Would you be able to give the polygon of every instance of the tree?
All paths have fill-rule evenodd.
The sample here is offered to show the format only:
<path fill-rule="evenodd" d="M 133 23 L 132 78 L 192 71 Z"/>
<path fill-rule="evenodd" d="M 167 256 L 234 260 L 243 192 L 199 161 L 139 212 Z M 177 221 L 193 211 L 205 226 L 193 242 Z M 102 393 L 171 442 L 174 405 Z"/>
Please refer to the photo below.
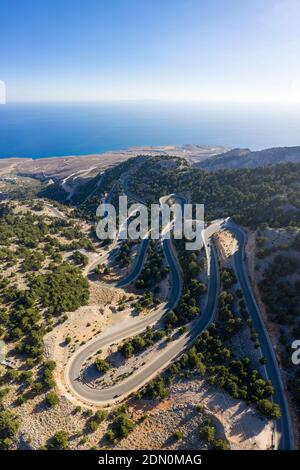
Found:
<path fill-rule="evenodd" d="M 267 363 L 267 359 L 265 357 L 261 357 L 259 361 L 261 363 L 259 364 L 265 365 Z"/>
<path fill-rule="evenodd" d="M 142 351 L 145 346 L 145 341 L 142 336 L 137 336 L 132 339 L 132 343 L 135 350 Z"/>
<path fill-rule="evenodd" d="M 175 312 L 171 310 L 167 313 L 166 318 L 167 324 L 173 325 L 174 324 L 175 324 L 178 319 L 175 313 L 173 313 Z"/>
<path fill-rule="evenodd" d="M 168 395 L 168 390 L 166 389 L 164 379 L 161 377 L 159 377 L 155 379 L 150 381 L 146 386 L 144 392 L 145 395 L 152 399 L 156 399 L 159 398 L 163 399 L 167 397 Z"/>
<path fill-rule="evenodd" d="M 184 435 L 183 436 L 183 432 L 179 430 L 176 430 L 174 433 L 174 437 L 176 441 L 182 440 Z"/>
<path fill-rule="evenodd" d="M 32 386 L 32 392 L 37 395 L 37 394 L 41 393 L 43 388 L 43 384 L 40 382 L 35 382 Z"/>
<path fill-rule="evenodd" d="M 110 366 L 107 361 L 106 361 L 102 359 L 98 358 L 97 360 L 96 358 L 95 364 L 94 362 L 96 368 L 98 371 L 99 372 L 103 374 L 107 372 L 110 368 Z"/>
<path fill-rule="evenodd" d="M 224 288 L 227 289 L 231 288 L 236 282 L 236 277 L 232 269 L 230 268 L 223 268 L 221 272 L 221 278 Z"/>
<path fill-rule="evenodd" d="M 199 266 L 195 260 L 191 260 L 188 266 L 188 270 L 191 277 L 195 277 L 199 272 Z"/>
<path fill-rule="evenodd" d="M 98 410 L 95 414 L 93 418 L 90 420 L 89 425 L 90 428 L 92 432 L 96 431 L 98 428 L 101 422 L 102 422 L 106 419 L 107 415 L 107 412 L 103 410 Z"/>
<path fill-rule="evenodd" d="M 59 402 L 59 398 L 57 394 L 53 392 L 49 392 L 46 396 L 46 403 L 52 408 L 56 406 Z"/>
<path fill-rule="evenodd" d="M 116 436 L 113 430 L 111 429 L 109 429 L 106 434 L 106 438 L 113 444 L 114 444 L 116 440 Z"/>
<path fill-rule="evenodd" d="M 43 384 L 45 388 L 51 389 L 55 387 L 55 382 L 53 374 L 54 368 L 55 370 L 56 365 L 55 361 L 47 361 L 44 363 L 43 380 Z"/>
<path fill-rule="evenodd" d="M 76 264 L 81 266 L 83 267 L 87 266 L 88 262 L 88 257 L 80 252 L 79 251 L 75 251 L 73 254 L 73 259 Z"/>
<path fill-rule="evenodd" d="M 98 429 L 99 425 L 99 424 L 96 420 L 92 419 L 89 424 L 90 429 L 93 433 L 94 432 Z"/>
<path fill-rule="evenodd" d="M 203 426 L 202 426 L 200 430 L 200 433 L 201 437 L 205 442 L 210 443 L 214 440 L 215 434 L 215 428 L 211 424 L 207 424 Z"/>
<path fill-rule="evenodd" d="M 19 417 L 14 414 L 8 410 L 0 411 L 0 447 L 4 448 L 8 448 L 12 442 L 12 438 L 16 435 L 21 423 Z"/>
<path fill-rule="evenodd" d="M 98 410 L 95 414 L 95 419 L 100 423 L 104 421 L 107 417 L 107 411 L 103 410 Z"/>
<path fill-rule="evenodd" d="M 116 417 L 113 422 L 112 427 L 114 433 L 117 438 L 123 438 L 128 436 L 129 432 L 133 430 L 134 428 L 134 424 L 131 419 L 130 419 L 126 413 L 121 413 L 116 416 Z"/>
<path fill-rule="evenodd" d="M 9 392 L 9 388 L 7 387 L 5 388 L 1 388 L 0 391 L 0 404 L 2 404 L 4 398 Z"/>
<path fill-rule="evenodd" d="M 227 441 L 222 439 L 218 439 L 213 442 L 213 449 L 216 450 L 230 450 L 230 447 Z"/>
<path fill-rule="evenodd" d="M 30 284 L 31 292 L 35 297 L 39 299 L 43 306 L 48 309 L 49 314 L 58 315 L 62 313 L 75 310 L 81 306 L 87 304 L 89 296 L 88 283 L 81 274 L 78 268 L 71 264 L 66 262 L 65 262 L 60 265 L 53 268 L 51 272 L 45 274 L 41 274 L 32 278 Z"/>
<path fill-rule="evenodd" d="M 126 342 L 121 346 L 120 351 L 126 358 L 131 358 L 134 352 L 134 348 L 132 343 L 130 340 Z"/>
<path fill-rule="evenodd" d="M 59 431 L 52 437 L 51 447 L 55 449 L 67 450 L 69 445 L 69 434 L 65 431 Z"/>
<path fill-rule="evenodd" d="M 267 399 L 263 399 L 258 401 L 257 406 L 259 411 L 268 418 L 274 420 L 279 419 L 281 415 L 281 413 L 279 405 Z"/>

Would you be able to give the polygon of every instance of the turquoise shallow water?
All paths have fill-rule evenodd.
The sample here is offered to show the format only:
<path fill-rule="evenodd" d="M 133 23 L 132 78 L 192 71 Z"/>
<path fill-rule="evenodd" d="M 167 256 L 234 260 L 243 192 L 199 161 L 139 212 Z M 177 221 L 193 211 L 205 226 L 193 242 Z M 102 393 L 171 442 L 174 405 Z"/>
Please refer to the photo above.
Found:
<path fill-rule="evenodd" d="M 11 103 L 0 106 L 0 158 L 11 157 L 30 157 L 35 158 L 68 155 L 78 155 L 123 149 L 133 146 L 180 144 L 221 144 L 232 147 L 248 147 L 255 149 L 277 146 L 287 146 L 300 145 L 300 108 L 291 106 L 274 106 L 176 103 L 150 102 L 111 102 L 92 104 L 19 104 Z"/>

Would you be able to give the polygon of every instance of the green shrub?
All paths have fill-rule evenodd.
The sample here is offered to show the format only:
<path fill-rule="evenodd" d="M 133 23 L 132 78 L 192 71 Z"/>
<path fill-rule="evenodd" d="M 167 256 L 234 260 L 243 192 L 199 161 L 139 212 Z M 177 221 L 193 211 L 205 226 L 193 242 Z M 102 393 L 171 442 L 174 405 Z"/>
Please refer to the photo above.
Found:
<path fill-rule="evenodd" d="M 259 401 L 258 400 L 257 406 L 259 411 L 268 418 L 274 420 L 280 418 L 281 414 L 280 408 L 279 405 L 267 399 L 263 399 Z"/>
<path fill-rule="evenodd" d="M 179 430 L 176 430 L 174 433 L 174 437 L 176 441 L 182 440 L 184 435 L 183 436 L 183 432 Z"/>
<path fill-rule="evenodd" d="M 55 449 L 66 450 L 68 449 L 69 443 L 69 434 L 65 431 L 60 431 L 56 432 L 51 441 L 51 447 Z"/>
<path fill-rule="evenodd" d="M 14 438 L 17 433 L 21 423 L 20 418 L 8 410 L 2 410 L 0 413 L 0 442 L 1 442 L 0 446 L 5 449 L 10 447 L 12 443 L 12 439 Z"/>
<path fill-rule="evenodd" d="M 47 405 L 51 407 L 52 408 L 56 406 L 59 402 L 59 398 L 57 394 L 53 392 L 49 392 L 46 396 L 45 400 L 46 400 Z"/>
<path fill-rule="evenodd" d="M 110 368 L 110 366 L 107 361 L 106 361 L 102 359 L 98 358 L 97 360 L 96 358 L 95 364 L 94 362 L 96 368 L 100 373 L 105 374 Z"/>
<path fill-rule="evenodd" d="M 208 424 L 201 427 L 200 432 L 201 437 L 205 442 L 210 443 L 214 440 L 215 436 L 215 429 L 213 425 Z"/>
<path fill-rule="evenodd" d="M 216 450 L 230 450 L 230 447 L 227 441 L 226 440 L 218 439 L 213 442 L 213 449 Z"/>

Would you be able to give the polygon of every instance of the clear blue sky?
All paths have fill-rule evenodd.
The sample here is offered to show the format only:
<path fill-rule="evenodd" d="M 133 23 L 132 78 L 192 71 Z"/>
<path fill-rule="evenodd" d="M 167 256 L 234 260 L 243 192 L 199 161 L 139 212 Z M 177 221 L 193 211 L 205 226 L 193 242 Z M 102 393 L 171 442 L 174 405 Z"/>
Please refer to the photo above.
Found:
<path fill-rule="evenodd" d="M 13 101 L 143 99 L 230 101 L 269 101 L 300 102 L 300 0 L 0 0 L 0 80 L 5 81 L 7 88 L 7 99 Z"/>

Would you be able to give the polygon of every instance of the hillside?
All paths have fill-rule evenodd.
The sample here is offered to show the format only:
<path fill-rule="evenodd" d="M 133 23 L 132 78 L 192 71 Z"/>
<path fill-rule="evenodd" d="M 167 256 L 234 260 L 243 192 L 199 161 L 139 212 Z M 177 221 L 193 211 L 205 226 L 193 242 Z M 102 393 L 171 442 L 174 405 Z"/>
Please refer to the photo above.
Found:
<path fill-rule="evenodd" d="M 193 202 L 205 204 L 205 217 L 207 221 L 222 217 L 232 217 L 236 222 L 246 226 L 255 228 L 262 223 L 266 223 L 274 227 L 299 226 L 299 179 L 300 163 L 285 163 L 277 165 L 250 169 L 246 168 L 222 170 L 212 173 L 193 167 L 182 166 L 181 168 L 162 171 L 159 159 L 149 158 L 134 174 L 129 183 L 129 189 L 140 196 L 146 196 L 150 202 L 156 202 L 162 195 L 174 192 L 189 194 Z"/>
<path fill-rule="evenodd" d="M 196 163 L 194 166 L 205 169 L 209 171 L 215 171 L 223 169 L 254 168 L 260 166 L 265 166 L 289 162 L 300 162 L 300 146 L 290 147 L 271 148 L 258 151 L 252 151 L 248 149 L 243 149 L 237 148 L 221 154 L 213 156 L 201 162 Z"/>
<path fill-rule="evenodd" d="M 0 255 L 1 277 L 0 336 L 8 345 L 8 365 L 0 366 L 0 402 L 13 411 L 3 416 L 9 424 L 16 423 L 10 440 L 1 440 L 5 448 L 51 449 L 56 448 L 85 449 L 104 447 L 118 449 L 129 448 L 178 449 L 201 448 L 264 449 L 272 447 L 271 419 L 280 417 L 279 405 L 270 401 L 274 388 L 262 373 L 266 358 L 262 353 L 257 329 L 253 324 L 236 275 L 232 258 L 237 246 L 228 231 L 222 231 L 216 241 L 220 273 L 220 290 L 211 297 L 218 299 L 215 321 L 182 356 L 125 403 L 108 412 L 95 406 L 86 407 L 84 400 L 71 398 L 65 382 L 66 364 L 77 350 L 108 328 L 118 328 L 137 317 L 147 319 L 171 290 L 170 275 L 160 244 L 149 242 L 145 264 L 136 280 L 128 289 L 121 290 L 113 283 L 134 266 L 139 247 L 126 241 L 119 246 L 119 253 L 114 257 L 116 245 L 102 242 L 95 237 L 96 208 L 103 199 L 118 207 L 118 197 L 126 191 L 131 205 L 133 195 L 149 202 L 157 202 L 161 196 L 175 192 L 184 194 L 195 203 L 205 203 L 205 222 L 228 216 L 246 228 L 252 243 L 252 281 L 276 349 L 290 399 L 299 402 L 299 378 L 291 363 L 289 345 L 299 334 L 299 238 L 300 204 L 299 200 L 300 162 L 253 168 L 228 169 L 210 172 L 194 167 L 184 158 L 167 155 L 142 155 L 124 161 L 82 180 L 72 198 L 65 202 L 64 188 L 59 181 L 48 184 L 31 177 L 4 177 L 0 187 L 7 195 L 0 208 Z M 204 252 L 185 252 L 183 240 L 174 240 L 184 290 L 177 305 L 154 326 L 96 351 L 83 365 L 93 387 L 111 387 L 162 355 L 182 338 L 191 322 L 205 317 L 208 279 Z M 243 435 L 238 430 L 242 424 L 247 433 Z M 59 205 L 49 199 L 61 199 Z"/>

